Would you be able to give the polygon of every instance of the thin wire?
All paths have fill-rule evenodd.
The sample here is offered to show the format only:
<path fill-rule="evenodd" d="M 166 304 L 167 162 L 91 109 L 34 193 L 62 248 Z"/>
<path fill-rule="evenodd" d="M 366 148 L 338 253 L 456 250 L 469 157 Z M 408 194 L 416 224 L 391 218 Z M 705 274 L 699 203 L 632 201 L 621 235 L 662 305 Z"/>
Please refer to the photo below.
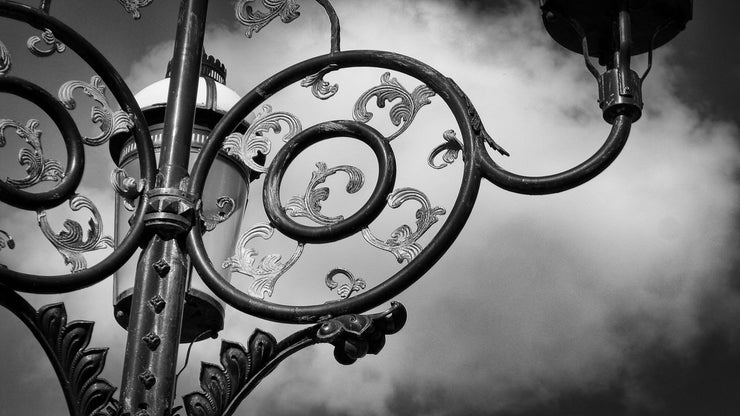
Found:
<path fill-rule="evenodd" d="M 189 345 L 186 354 L 185 361 L 181 369 L 177 373 L 175 379 L 175 391 L 172 395 L 176 395 L 177 384 L 180 375 L 186 368 L 188 364 L 191 352 L 192 347 L 194 343 L 202 339 L 206 335 L 210 334 L 212 331 L 209 329 L 204 331 L 194 338 Z"/>

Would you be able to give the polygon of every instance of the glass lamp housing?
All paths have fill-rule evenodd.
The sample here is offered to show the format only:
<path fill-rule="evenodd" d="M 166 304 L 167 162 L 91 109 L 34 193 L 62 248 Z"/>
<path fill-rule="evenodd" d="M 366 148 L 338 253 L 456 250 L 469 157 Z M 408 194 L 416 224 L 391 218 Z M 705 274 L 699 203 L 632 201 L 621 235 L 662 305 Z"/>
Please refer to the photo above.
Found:
<path fill-rule="evenodd" d="M 221 151 L 210 169 L 202 196 L 202 210 L 200 220 L 216 227 L 204 233 L 204 243 L 212 261 L 218 265 L 232 255 L 239 235 L 243 213 L 248 199 L 249 182 L 258 176 L 237 159 Z M 191 167 L 211 130 L 223 115 L 239 98 L 235 93 L 224 86 L 225 70 L 218 60 L 208 57 L 203 60 L 198 92 L 198 102 L 193 129 L 190 163 Z M 187 343 L 215 336 L 224 327 L 224 308 L 189 265 L 188 284 L 180 343 Z M 161 149 L 164 116 L 169 79 L 165 78 L 142 90 L 136 97 L 141 106 L 149 127 L 157 160 Z M 113 299 L 115 318 L 124 329 L 128 327 L 139 251 L 114 275 L 114 293 Z M 140 178 L 136 145 L 129 134 L 128 137 L 118 137 L 111 141 L 111 153 L 119 168 L 124 170 L 129 177 Z M 115 231 L 116 242 L 129 231 L 128 219 L 133 215 L 132 207 L 126 205 L 122 197 L 116 194 Z M 245 119 L 236 132 L 244 133 L 249 125 Z M 229 278 L 230 271 L 224 270 L 225 277 Z"/>

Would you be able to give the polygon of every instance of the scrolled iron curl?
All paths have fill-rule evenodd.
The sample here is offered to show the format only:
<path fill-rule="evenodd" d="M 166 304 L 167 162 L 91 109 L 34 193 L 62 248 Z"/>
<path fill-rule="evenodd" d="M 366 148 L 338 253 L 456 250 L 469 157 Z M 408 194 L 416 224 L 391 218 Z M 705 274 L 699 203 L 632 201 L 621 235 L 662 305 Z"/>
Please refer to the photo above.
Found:
<path fill-rule="evenodd" d="M 187 238 L 188 250 L 195 268 L 208 286 L 217 296 L 238 310 L 273 321 L 304 324 L 317 322 L 330 317 L 363 312 L 387 302 L 416 281 L 442 256 L 457 236 L 469 216 L 479 188 L 481 176 L 477 154 L 483 145 L 474 133 L 466 98 L 452 81 L 424 63 L 402 55 L 383 51 L 360 50 L 354 51 L 335 52 L 298 63 L 278 73 L 260 84 L 242 98 L 217 124 L 195 162 L 191 174 L 190 192 L 198 195 L 202 194 L 206 176 L 224 140 L 248 114 L 261 106 L 266 99 L 283 89 L 328 66 L 338 69 L 357 67 L 372 67 L 396 71 L 413 77 L 427 86 L 444 100 L 456 119 L 462 136 L 462 157 L 464 164 L 461 184 L 454 205 L 436 235 L 418 255 L 395 274 L 379 285 L 353 297 L 320 305 L 295 306 L 279 304 L 249 296 L 224 279 L 216 269 L 208 257 L 198 224 L 191 230 Z M 356 233 L 375 219 L 384 206 L 375 202 L 386 200 L 393 186 L 391 178 L 379 178 L 375 191 L 366 205 L 372 209 L 367 213 L 360 212 L 348 218 L 345 226 L 306 227 L 302 229 L 285 215 L 278 199 L 280 179 L 291 159 L 307 146 L 329 137 L 331 129 L 365 129 L 351 134 L 344 131 L 330 137 L 353 137 L 378 148 L 376 152 L 381 168 L 385 156 L 381 157 L 378 152 L 393 155 L 386 140 L 370 127 L 355 121 L 331 121 L 311 127 L 289 141 L 278 153 L 268 171 L 263 196 L 266 211 L 276 229 L 298 241 L 318 243 L 335 241 Z M 385 152 L 379 148 L 386 145 L 389 149 Z M 285 146 L 297 146 L 292 149 Z"/>
<path fill-rule="evenodd" d="M 0 1 L 0 16 L 23 22 L 40 30 L 50 29 L 57 39 L 73 51 L 89 65 L 91 69 L 101 77 L 122 109 L 133 116 L 134 126 L 132 131 L 136 144 L 139 157 L 141 174 L 146 183 L 154 183 L 156 165 L 153 146 L 145 119 L 132 93 L 120 75 L 98 50 L 79 34 L 60 21 L 30 6 L 6 1 Z M 70 115 L 52 95 L 29 81 L 3 74 L 0 78 L 0 92 L 13 94 L 30 101 L 38 106 L 50 116 L 63 136 L 67 150 L 68 161 L 64 179 L 53 189 L 38 193 L 31 193 L 14 189 L 0 180 L 0 200 L 13 206 L 27 210 L 41 210 L 58 206 L 73 196 L 77 189 L 84 169 L 84 148 L 80 134 Z M 110 255 L 94 266 L 75 273 L 45 276 L 23 273 L 0 267 L 0 281 L 6 288 L 29 293 L 64 293 L 80 289 L 100 282 L 120 268 L 136 251 L 144 232 L 143 213 L 146 203 L 140 201 L 129 231 Z"/>

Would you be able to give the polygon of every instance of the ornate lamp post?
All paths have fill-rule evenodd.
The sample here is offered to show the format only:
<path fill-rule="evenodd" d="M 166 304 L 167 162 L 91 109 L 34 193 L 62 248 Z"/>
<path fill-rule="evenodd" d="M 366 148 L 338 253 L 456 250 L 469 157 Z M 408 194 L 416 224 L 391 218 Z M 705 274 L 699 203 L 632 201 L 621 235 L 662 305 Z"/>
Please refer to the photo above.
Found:
<path fill-rule="evenodd" d="M 378 354 L 387 336 L 401 329 L 407 317 L 403 306 L 395 302 L 383 313 L 363 314 L 389 301 L 422 277 L 452 244 L 470 214 L 482 177 L 511 192 L 539 195 L 565 191 L 592 179 L 613 162 L 625 144 L 632 124 L 642 116 L 642 84 L 651 66 L 640 76 L 629 66 L 632 55 L 651 52 L 677 35 L 691 18 L 692 0 L 587 1 L 579 0 L 540 0 L 545 29 L 559 44 L 584 55 L 586 65 L 597 81 L 599 105 L 611 130 L 603 146 L 584 162 L 561 173 L 533 178 L 509 172 L 494 161 L 488 149 L 507 154 L 487 133 L 473 104 L 454 81 L 414 58 L 383 51 L 340 51 L 338 18 L 328 0 L 317 0 L 331 20 L 331 53 L 300 62 L 271 76 L 240 99 L 222 85 L 226 77 L 220 63 L 202 52 L 208 0 L 182 0 L 168 80 L 134 96 L 113 67 L 88 41 L 49 14 L 51 1 L 46 0 L 37 8 L 0 0 L 0 15 L 44 30 L 43 38 L 30 39 L 27 47 L 36 54 L 54 53 L 39 47 L 41 41 L 60 51 L 71 48 L 98 74 L 90 83 L 65 83 L 57 97 L 12 72 L 10 50 L 0 42 L 0 92 L 19 96 L 43 109 L 63 135 L 67 153 L 66 167 L 44 156 L 36 123 L 0 119 L 0 147 L 11 129 L 31 147 L 19 155 L 28 177 L 0 181 L 0 201 L 19 209 L 36 211 L 41 230 L 73 269 L 69 274 L 43 277 L 0 267 L 0 303 L 21 319 L 40 342 L 61 381 L 70 413 L 77 415 L 170 415 L 175 411 L 176 360 L 180 344 L 216 335 L 223 325 L 222 302 L 246 314 L 278 322 L 310 325 L 279 343 L 270 334 L 255 332 L 246 346 L 224 341 L 219 366 L 203 364 L 200 391 L 183 396 L 186 414 L 230 415 L 261 379 L 291 354 L 316 343 L 332 343 L 339 363 L 350 364 L 368 353 Z M 327 286 L 336 288 L 342 299 L 309 305 L 285 305 L 266 300 L 279 277 L 298 264 L 304 246 L 338 242 L 358 234 L 371 246 L 393 254 L 403 268 L 369 290 L 347 270 L 333 269 L 326 277 Z M 462 183 L 450 212 L 435 205 L 420 190 L 396 185 L 396 159 L 392 144 L 433 96 L 440 96 L 458 123 L 428 155 L 429 166 L 439 170 L 462 155 Z M 329 190 L 318 186 L 339 171 L 349 175 L 349 194 L 364 186 L 364 175 L 357 167 L 318 164 L 305 193 L 283 203 L 281 192 L 287 168 L 309 147 L 334 137 L 357 141 L 369 147 L 378 163 L 378 177 L 369 198 L 353 215 L 331 217 L 321 212 Z M 64 293 L 86 287 L 116 274 L 115 319 L 129 331 L 119 399 L 112 384 L 99 378 L 106 351 L 88 347 L 92 324 L 68 321 L 62 304 L 33 309 L 18 293 Z M 309 87 L 318 99 L 330 99 L 338 90 L 322 78 L 328 73 L 355 67 L 375 67 L 411 76 L 423 84 L 410 92 L 388 74 L 358 99 L 352 120 L 326 121 L 304 129 L 288 112 L 250 116 L 267 98 L 296 83 Z M 84 167 L 84 147 L 109 143 L 116 169 L 111 177 L 118 195 L 116 238 L 103 237 L 97 208 L 77 191 Z M 267 12 L 256 12 L 242 0 L 236 6 L 237 19 L 253 33 L 278 16 L 287 22 L 297 17 L 295 0 L 262 1 Z M 68 110 L 74 107 L 73 91 L 80 88 L 99 103 L 92 115 L 104 132 L 97 138 L 82 137 Z M 387 238 L 378 237 L 369 226 L 383 214 L 411 200 L 418 205 L 415 228 L 403 224 Z M 269 222 L 252 227 L 235 242 L 252 180 L 264 174 L 261 198 Z M 257 263 L 249 242 L 256 237 L 267 239 L 276 232 L 296 241 L 296 250 L 288 261 L 272 255 Z M 68 201 L 73 210 L 84 208 L 94 213 L 85 235 L 81 225 L 68 219 L 62 232 L 55 232 L 46 219 L 46 211 Z M 365 105 L 375 97 L 379 107 L 396 100 L 390 114 L 397 131 L 387 136 L 367 124 L 372 117 Z M 111 254 L 94 266 L 87 267 L 84 252 L 114 246 Z M 265 134 L 288 126 L 284 145 L 275 152 Z M 244 291 L 228 279 L 230 270 L 252 277 L 250 288 Z M 118 1 L 136 18 L 151 1 Z M 14 241 L 5 230 L 0 231 L 0 249 L 12 250 Z M 105 100 L 106 86 L 122 108 L 114 112 Z M 334 279 L 340 273 L 350 278 L 350 284 L 340 287 Z M 421 238 L 434 226 L 438 233 L 423 245 Z M 49 190 L 28 189 L 42 182 L 53 182 Z M 604 69 L 601 73 L 591 61 L 594 57 Z"/>

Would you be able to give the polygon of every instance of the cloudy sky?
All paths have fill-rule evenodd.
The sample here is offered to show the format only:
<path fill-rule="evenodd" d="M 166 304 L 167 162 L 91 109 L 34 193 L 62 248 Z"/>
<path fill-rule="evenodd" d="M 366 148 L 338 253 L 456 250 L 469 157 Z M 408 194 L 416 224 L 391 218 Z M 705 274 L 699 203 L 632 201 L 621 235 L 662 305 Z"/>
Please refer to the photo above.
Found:
<path fill-rule="evenodd" d="M 737 208 L 740 132 L 736 98 L 740 93 L 740 47 L 733 23 L 739 7 L 728 1 L 701 1 L 694 5 L 694 19 L 675 41 L 659 50 L 644 88 L 645 110 L 620 158 L 597 179 L 563 194 L 540 197 L 515 196 L 484 181 L 470 219 L 452 248 L 424 278 L 398 297 L 410 312 L 405 329 L 388 338 L 384 351 L 345 368 L 334 362 L 329 346 L 305 350 L 283 364 L 244 403 L 237 414 L 416 415 L 728 415 L 740 412 L 740 357 Z M 350 0 L 335 4 L 342 23 L 342 49 L 385 49 L 418 58 L 455 80 L 475 103 L 490 134 L 513 155 L 500 163 L 525 174 L 551 174 L 579 163 L 599 147 L 609 131 L 596 104 L 596 85 L 579 56 L 562 49 L 545 34 L 535 1 Z M 320 6 L 301 0 L 301 18 L 288 25 L 276 21 L 248 40 L 233 16 L 233 1 L 210 4 L 206 50 L 227 64 L 227 84 L 240 95 L 286 66 L 329 51 L 328 22 Z M 177 6 L 161 0 L 142 10 L 143 19 L 134 22 L 115 1 L 74 1 L 52 5 L 52 13 L 88 37 L 124 76 L 134 92 L 163 77 L 172 49 Z M 0 414 L 65 414 L 56 403 L 63 398 L 36 342 L 8 311 L 0 311 L 0 363 L 9 374 L 0 385 Z M 429 152 L 442 142 L 442 131 L 457 128 L 438 96 L 393 145 L 400 163 L 397 187 L 411 186 L 426 192 L 434 204 L 449 209 L 459 187 L 462 160 L 438 172 L 424 166 Z M 324 276 L 334 266 L 348 267 L 372 287 L 399 268 L 392 256 L 353 239 L 347 244 L 307 248 L 301 261 L 276 286 L 275 301 L 313 303 L 297 295 L 325 293 Z M 111 347 L 104 376 L 119 386 L 125 334 L 112 320 L 111 278 L 90 288 L 66 295 L 27 296 L 34 306 L 64 300 L 71 318 L 97 321 L 92 347 Z M 339 95 L 320 105 L 305 89 L 294 87 L 270 100 L 275 111 L 288 111 L 300 117 L 304 127 L 330 119 L 351 118 L 354 100 L 379 82 L 383 69 L 333 73 L 326 80 L 340 84 Z M 0 38 L 13 55 L 13 75 L 27 77 L 55 92 L 66 79 L 90 80 L 91 72 L 70 52 L 38 60 L 25 51 L 25 40 L 37 30 L 3 19 Z M 35 225 L 35 215 L 0 205 L 0 228 L 14 235 L 16 250 L 0 249 L 0 263 L 16 269 L 45 274 L 65 271 L 62 259 L 45 241 Z M 112 169 L 105 148 L 92 148 L 83 192 L 94 200 L 104 215 L 104 227 L 112 233 L 112 193 L 100 172 Z M 306 159 L 307 170 L 295 175 L 299 193 L 315 161 L 363 166 L 372 185 L 377 174 L 360 148 L 322 147 Z M 255 326 L 274 333 L 279 339 L 300 328 L 253 319 L 228 308 L 223 338 L 245 343 Z M 197 343 L 177 391 L 180 395 L 196 389 L 199 361 L 218 362 L 219 340 Z M 24 121 L 37 116 L 22 103 L 3 94 L 0 117 Z M 17 175 L 18 138 L 12 136 L 0 153 L 2 176 Z M 263 220 L 259 203 L 261 182 L 254 183 L 244 228 Z M 41 117 L 45 150 L 59 155 L 58 133 Z M 413 224 L 413 208 L 373 228 L 379 235 L 403 223 Z M 379 130 L 390 133 L 386 111 L 371 106 Z M 89 107 L 80 106 L 74 116 L 90 131 Z M 332 196 L 346 202 L 341 179 L 332 185 Z M 262 249 L 290 255 L 291 242 Z M 394 73 L 408 91 L 420 82 Z M 638 72 L 647 65 L 645 56 L 635 59 Z M 421 242 L 428 242 L 438 229 L 433 227 Z M 56 226 L 70 213 L 61 208 Z M 325 208 L 341 210 L 344 202 L 330 204 Z"/>

